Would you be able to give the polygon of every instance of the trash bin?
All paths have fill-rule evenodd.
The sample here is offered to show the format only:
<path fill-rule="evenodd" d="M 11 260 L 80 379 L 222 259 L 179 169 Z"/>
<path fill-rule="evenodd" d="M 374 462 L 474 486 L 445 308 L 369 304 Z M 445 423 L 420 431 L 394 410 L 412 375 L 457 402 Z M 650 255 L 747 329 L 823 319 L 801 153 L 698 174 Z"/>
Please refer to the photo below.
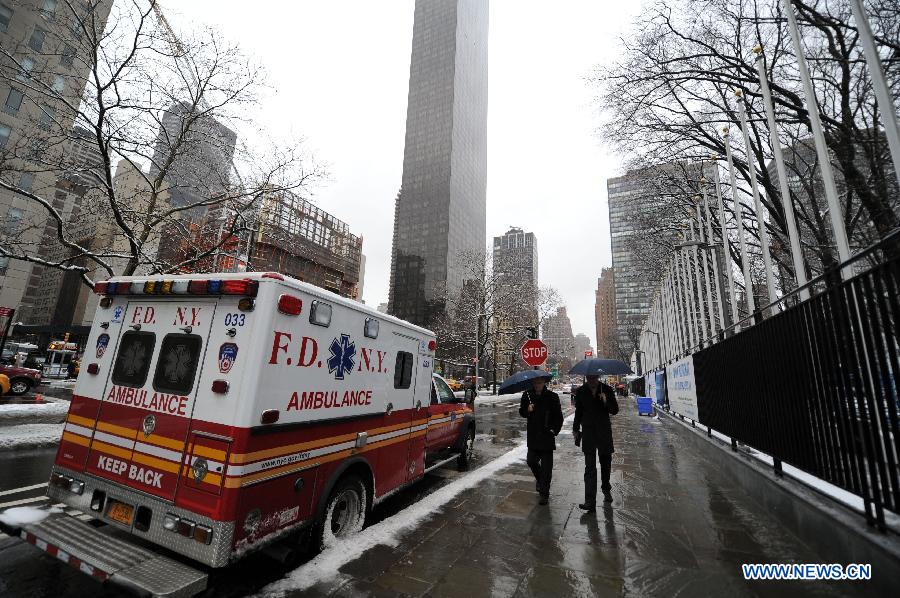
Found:
<path fill-rule="evenodd" d="M 637 401 L 638 411 L 639 415 L 653 415 L 653 409 L 652 398 L 648 397 L 638 396 Z"/>

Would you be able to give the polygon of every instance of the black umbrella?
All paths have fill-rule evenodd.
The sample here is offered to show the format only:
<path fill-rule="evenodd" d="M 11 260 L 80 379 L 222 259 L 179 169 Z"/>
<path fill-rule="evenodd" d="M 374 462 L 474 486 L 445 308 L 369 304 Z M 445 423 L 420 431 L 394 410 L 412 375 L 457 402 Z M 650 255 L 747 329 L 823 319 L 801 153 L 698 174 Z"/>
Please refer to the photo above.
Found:
<path fill-rule="evenodd" d="M 524 370 L 514 374 L 506 379 L 500 386 L 497 394 L 512 394 L 525 391 L 532 387 L 531 380 L 538 378 L 552 379 L 552 375 L 548 372 L 541 370 Z"/>
<path fill-rule="evenodd" d="M 596 358 L 582 360 L 570 369 L 568 373 L 571 375 L 597 376 L 604 375 L 623 375 L 633 373 L 629 366 L 620 360 Z"/>

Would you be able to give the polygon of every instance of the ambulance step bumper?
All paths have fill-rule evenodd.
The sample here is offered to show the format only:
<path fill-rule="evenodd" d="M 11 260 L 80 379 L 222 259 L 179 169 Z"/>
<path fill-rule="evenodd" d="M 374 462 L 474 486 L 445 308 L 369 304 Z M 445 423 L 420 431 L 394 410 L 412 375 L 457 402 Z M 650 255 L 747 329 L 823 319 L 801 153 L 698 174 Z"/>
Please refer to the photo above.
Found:
<path fill-rule="evenodd" d="M 48 553 L 102 582 L 107 582 L 142 596 L 175 597 L 192 596 L 206 589 L 209 574 L 137 545 L 124 534 L 124 538 L 112 535 L 119 531 L 108 526 L 98 529 L 64 513 L 51 513 L 47 518 L 39 522 L 12 528 L 3 525 L 5 532 L 18 536 Z"/>

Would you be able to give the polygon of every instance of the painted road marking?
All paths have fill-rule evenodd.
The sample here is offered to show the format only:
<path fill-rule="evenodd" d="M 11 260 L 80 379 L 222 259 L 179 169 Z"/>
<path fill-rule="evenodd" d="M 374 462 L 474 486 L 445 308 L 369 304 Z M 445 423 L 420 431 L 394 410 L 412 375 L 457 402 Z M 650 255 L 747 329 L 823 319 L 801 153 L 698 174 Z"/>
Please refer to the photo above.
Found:
<path fill-rule="evenodd" d="M 15 494 L 48 486 L 48 482 L 44 482 L 46 483 L 37 484 L 30 486 L 22 487 L 4 491 L 0 491 L 0 496 Z"/>

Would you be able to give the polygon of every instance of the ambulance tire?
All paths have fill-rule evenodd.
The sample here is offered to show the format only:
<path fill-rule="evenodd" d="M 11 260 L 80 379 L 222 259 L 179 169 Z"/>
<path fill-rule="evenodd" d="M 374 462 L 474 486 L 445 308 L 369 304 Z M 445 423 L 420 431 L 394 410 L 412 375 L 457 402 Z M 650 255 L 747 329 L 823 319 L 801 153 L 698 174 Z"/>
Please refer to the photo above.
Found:
<path fill-rule="evenodd" d="M 323 518 L 318 528 L 319 544 L 321 549 L 329 548 L 340 540 L 357 533 L 363 529 L 368 509 L 367 504 L 368 494 L 365 484 L 360 477 L 354 474 L 350 474 L 343 477 L 335 486 L 330 495 L 325 507 Z"/>
<path fill-rule="evenodd" d="M 464 470 L 468 468 L 469 462 L 474 453 L 474 447 L 476 432 L 474 424 L 468 427 L 462 449 L 457 459 L 457 464 L 458 468 Z"/>

